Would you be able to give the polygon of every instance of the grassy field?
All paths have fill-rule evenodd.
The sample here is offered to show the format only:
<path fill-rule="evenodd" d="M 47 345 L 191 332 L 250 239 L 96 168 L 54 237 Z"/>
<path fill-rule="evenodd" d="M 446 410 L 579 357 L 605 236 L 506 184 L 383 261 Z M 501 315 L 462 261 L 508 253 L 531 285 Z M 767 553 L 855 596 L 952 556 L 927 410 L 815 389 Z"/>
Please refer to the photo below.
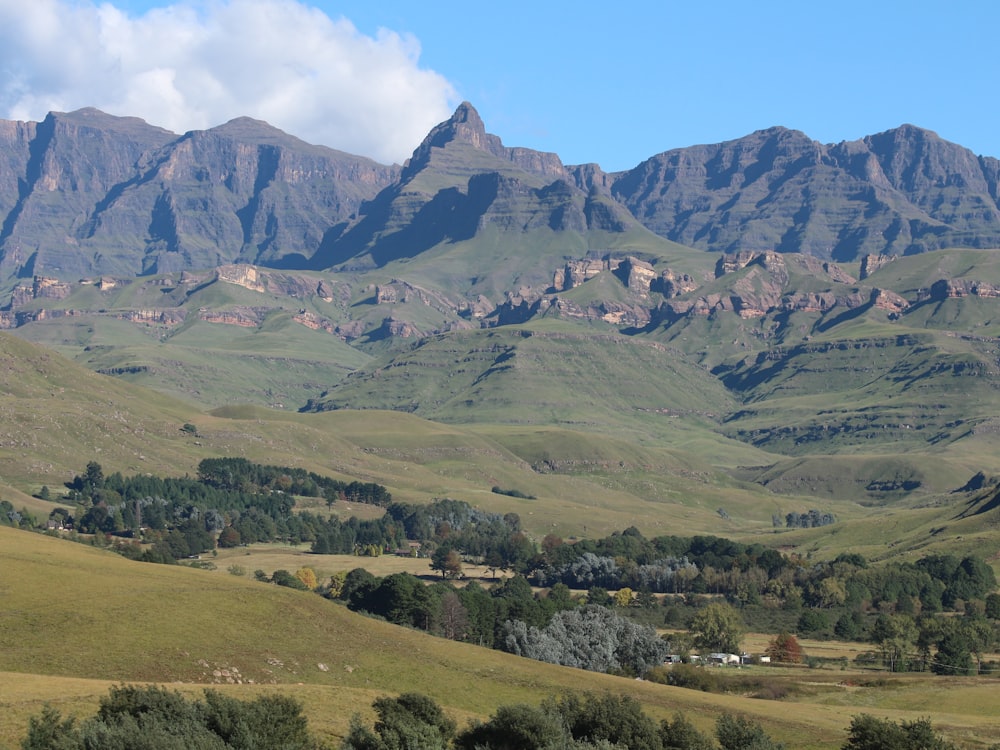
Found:
<path fill-rule="evenodd" d="M 48 537 L 0 527 L 0 602 L 0 747 L 14 748 L 28 719 L 47 701 L 73 716 L 90 711 L 112 682 L 135 681 L 170 685 L 189 693 L 212 685 L 242 697 L 277 690 L 300 698 L 314 730 L 333 743 L 343 736 L 352 713 L 365 713 L 374 696 L 414 690 L 433 696 L 459 721 L 488 716 L 498 705 L 527 702 L 573 690 L 628 692 L 658 719 L 683 710 L 699 726 L 709 731 L 719 711 L 736 711 L 753 717 L 792 748 L 838 748 L 852 715 L 862 710 L 902 719 L 931 715 L 937 725 L 976 748 L 1000 731 L 1000 723 L 987 700 L 998 683 L 992 679 L 889 678 L 866 688 L 856 674 L 825 669 L 787 672 L 804 686 L 790 703 L 704 693 L 548 665 L 434 637 L 358 616 L 318 596 L 258 583 L 248 578 L 178 567 L 134 563 L 107 552 Z M 933 696 L 947 683 L 948 699 L 935 704 Z M 270 560 L 291 567 L 290 558 L 275 556 Z"/>

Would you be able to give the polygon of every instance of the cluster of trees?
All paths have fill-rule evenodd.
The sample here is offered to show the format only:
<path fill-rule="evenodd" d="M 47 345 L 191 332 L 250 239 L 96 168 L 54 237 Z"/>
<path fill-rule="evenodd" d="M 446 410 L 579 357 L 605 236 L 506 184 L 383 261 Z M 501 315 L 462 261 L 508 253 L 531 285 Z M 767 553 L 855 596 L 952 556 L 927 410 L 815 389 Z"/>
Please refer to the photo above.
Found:
<path fill-rule="evenodd" d="M 33 528 L 36 524 L 34 517 L 24 509 L 20 511 L 16 510 L 10 502 L 5 500 L 0 500 L 0 525 L 8 526 L 16 528 Z"/>
<path fill-rule="evenodd" d="M 205 691 L 203 700 L 190 700 L 178 693 L 154 686 L 122 686 L 111 688 L 109 695 L 101 699 L 97 714 L 79 723 L 71 718 L 63 718 L 57 709 L 46 706 L 40 715 L 30 719 L 27 735 L 21 744 L 22 750 L 93 750 L 97 748 L 146 748 L 158 750 L 256 750 L 260 748 L 281 748 L 285 750 L 318 750 L 322 746 L 310 736 L 306 719 L 298 702 L 280 694 L 262 696 L 249 701 L 241 701 L 210 690 Z"/>
<path fill-rule="evenodd" d="M 759 724 L 744 717 L 725 713 L 718 718 L 715 729 L 717 744 L 679 713 L 671 720 L 657 722 L 647 715 L 636 700 L 626 695 L 569 695 L 545 700 L 541 705 L 518 704 L 500 706 L 486 722 L 473 722 L 460 732 L 433 699 L 413 692 L 395 697 L 377 698 L 373 704 L 377 718 L 372 727 L 366 726 L 356 715 L 352 720 L 350 731 L 344 742 L 344 750 L 396 750 L 400 748 L 475 750 L 582 750 L 592 749 L 665 750 L 780 750 L 784 745 L 771 739 Z"/>
<path fill-rule="evenodd" d="M 525 570 L 536 554 L 536 547 L 522 530 L 519 516 L 513 512 L 503 515 L 479 510 L 465 502 L 445 498 L 426 505 L 395 503 L 388 506 L 383 517 L 375 521 L 355 524 L 354 518 L 342 525 L 334 519 L 326 532 L 319 528 L 311 550 L 318 554 L 334 553 L 349 554 L 358 546 L 383 550 L 399 548 L 408 540 L 420 541 L 423 552 L 435 552 L 442 558 L 451 550 L 463 558 L 479 560 L 496 569 Z M 443 563 L 434 568 L 441 570 Z M 452 572 L 459 572 L 451 565 Z"/>
<path fill-rule="evenodd" d="M 932 555 L 917 561 L 870 567 L 864 557 L 855 553 L 843 554 L 831 562 L 814 564 L 757 544 L 744 544 L 713 536 L 678 537 L 668 535 L 647 540 L 638 530 L 631 528 L 602 539 L 565 544 L 559 539 L 548 537 L 542 542 L 542 552 L 532 565 L 531 579 L 539 586 L 548 586 L 560 581 L 573 588 L 603 587 L 608 589 L 629 588 L 657 593 L 718 593 L 739 604 L 756 604 L 767 600 L 779 606 L 789 600 L 820 609 L 848 606 L 870 610 L 935 611 L 960 608 L 969 599 L 981 599 L 997 586 L 993 571 L 981 558 Z"/>
<path fill-rule="evenodd" d="M 699 730 L 679 711 L 672 719 L 657 722 L 647 715 L 636 700 L 626 695 L 573 694 L 545 699 L 541 705 L 519 704 L 501 706 L 484 722 L 474 721 L 461 731 L 433 699 L 415 692 L 394 697 L 380 697 L 372 703 L 377 717 L 373 726 L 366 726 L 356 714 L 343 745 L 344 750 L 396 750 L 406 748 L 477 750 L 781 750 L 785 745 L 776 741 L 756 722 L 744 716 L 723 712 L 715 721 L 714 738 Z M 955 746 L 936 733 L 927 719 L 899 723 L 862 714 L 854 717 L 843 750 L 955 750 Z"/>
<path fill-rule="evenodd" d="M 832 513 L 826 512 L 821 512 L 816 509 L 811 509 L 805 513 L 791 512 L 785 515 L 785 524 L 786 528 L 814 528 L 832 524 L 836 522 L 836 518 Z"/>
<path fill-rule="evenodd" d="M 520 575 L 488 592 L 476 585 L 460 592 L 443 583 L 429 588 L 417 579 L 362 580 L 355 574 L 344 590 L 349 606 L 430 631 L 565 663 L 578 659 L 559 652 L 546 628 L 574 626 L 585 620 L 580 612 L 564 615 L 553 625 L 554 614 L 586 604 L 618 607 L 624 615 L 657 608 L 656 593 L 683 594 L 696 605 L 688 618 L 700 618 L 697 594 L 721 595 L 744 614 L 801 611 L 791 628 L 786 620 L 773 630 L 871 640 L 890 669 L 929 669 L 949 675 L 982 668 L 982 655 L 998 640 L 994 620 L 1000 618 L 1000 603 L 993 571 L 981 558 L 933 555 L 914 561 L 871 566 L 858 554 L 844 554 L 830 562 L 814 563 L 764 547 L 711 536 L 645 538 L 635 527 L 603 538 L 566 544 L 558 536 L 547 535 L 538 546 L 523 532 L 518 515 L 488 513 L 459 500 L 441 499 L 425 506 L 394 503 L 385 488 L 373 484 L 340 482 L 298 469 L 254 464 L 242 458 L 203 460 L 196 479 L 107 476 L 95 461 L 67 485 L 80 510 L 77 527 L 83 531 L 124 533 L 142 525 L 146 544 L 121 543 L 120 552 L 137 559 L 168 563 L 220 547 L 275 540 L 309 544 L 313 553 L 380 554 L 418 540 L 422 551 L 432 554 L 432 568 L 447 578 L 460 577 L 463 562 L 473 560 L 495 570 L 514 570 L 550 593 L 536 598 Z M 370 520 L 328 518 L 294 509 L 297 495 L 371 503 L 386 508 L 383 517 Z M 945 619 L 929 616 L 944 610 L 963 612 L 965 617 Z M 11 508 L 0 507 L 8 522 L 26 522 Z M 713 650 L 738 652 L 738 644 L 719 642 Z M 569 589 L 586 590 L 586 597 L 570 598 Z M 822 514 L 809 512 L 804 517 L 822 521 Z"/>
<path fill-rule="evenodd" d="M 505 620 L 503 649 L 514 654 L 542 661 L 594 671 L 619 674 L 645 675 L 649 670 L 662 664 L 670 651 L 670 644 L 659 637 L 653 628 L 641 625 L 620 616 L 608 608 L 596 605 L 588 605 L 583 607 L 561 610 L 554 615 L 545 627 L 536 627 L 517 620 Z"/>
<path fill-rule="evenodd" d="M 354 714 L 342 750 L 398 750 L 403 747 L 430 750 L 540 750 L 781 750 L 785 745 L 772 739 L 756 721 L 726 712 L 716 718 L 713 738 L 696 728 L 682 713 L 656 723 L 636 700 L 626 695 L 571 694 L 545 699 L 540 705 L 522 704 L 502 705 L 485 721 L 473 721 L 461 730 L 435 700 L 417 692 L 376 698 L 372 705 L 376 718 L 371 726 Z M 96 748 L 147 748 L 159 750 L 257 750 L 264 747 L 288 750 L 319 750 L 323 745 L 312 737 L 300 703 L 280 693 L 243 701 L 206 689 L 203 700 L 193 700 L 158 686 L 112 686 L 95 715 L 78 722 L 48 705 L 29 721 L 27 734 L 20 746 L 25 750 L 92 750 Z M 954 750 L 954 746 L 935 732 L 928 719 L 899 723 L 862 714 L 854 717 L 842 750 Z"/>
<path fill-rule="evenodd" d="M 428 585 L 423 579 L 405 572 L 379 578 L 360 567 L 346 574 L 342 581 L 335 578 L 326 595 L 346 603 L 349 609 L 383 618 L 392 623 L 420 629 L 454 640 L 461 640 L 492 648 L 502 648 L 506 640 L 505 622 L 519 621 L 535 627 L 545 627 L 558 611 L 578 606 L 565 586 L 553 589 L 545 596 L 537 596 L 524 576 L 516 575 L 503 580 L 487 589 L 474 580 L 459 589 L 444 579 Z"/>
<path fill-rule="evenodd" d="M 329 505 L 338 500 L 386 506 L 392 503 L 387 489 L 374 483 L 343 482 L 300 469 L 256 464 L 241 458 L 204 459 L 199 465 L 197 478 L 163 478 L 147 475 L 125 477 L 118 473 L 105 476 L 100 463 L 89 462 L 84 473 L 67 483 L 68 499 L 77 505 L 76 516 L 69 516 L 63 508 L 52 511 L 61 523 L 81 533 L 136 538 L 141 534 L 150 547 L 122 544 L 119 551 L 130 557 L 155 562 L 170 562 L 214 549 L 258 542 L 283 541 L 312 544 L 320 533 L 327 539 L 337 537 L 337 551 L 353 552 L 359 539 L 374 538 L 381 543 L 388 535 L 378 522 L 361 522 L 354 518 L 344 522 L 295 511 L 295 496 L 323 497 Z M 381 527 L 371 533 L 370 526 Z"/>
<path fill-rule="evenodd" d="M 314 554 L 377 554 L 404 546 L 407 540 L 420 540 L 426 550 L 450 551 L 484 561 L 496 569 L 526 569 L 536 553 L 536 547 L 522 531 L 518 514 L 487 513 L 460 501 L 444 499 L 420 506 L 393 502 L 387 489 L 374 483 L 342 482 L 299 469 L 256 464 L 241 458 L 203 459 L 194 478 L 163 478 L 146 475 L 123 477 L 119 472 L 106 477 L 99 463 L 90 461 L 85 472 L 67 483 L 68 499 L 78 505 L 75 517 L 58 508 L 59 521 L 81 533 L 136 538 L 141 533 L 147 546 L 120 544 L 120 551 L 133 558 L 156 562 L 179 560 L 211 550 L 261 542 L 283 541 L 308 544 Z M 338 500 L 375 505 L 387 509 L 382 518 L 363 520 L 353 517 L 345 520 L 295 510 L 295 497 L 323 497 L 329 505 Z"/>
<path fill-rule="evenodd" d="M 338 500 L 386 507 L 392 502 L 391 495 L 386 488 L 375 483 L 344 482 L 301 469 L 257 464 L 241 458 L 204 459 L 198 466 L 198 480 L 208 486 L 231 491 L 265 492 L 274 491 L 307 497 L 324 497 L 330 506 Z"/>
<path fill-rule="evenodd" d="M 985 654 L 991 653 L 1000 641 L 995 619 L 991 620 L 975 607 L 971 607 L 962 617 L 921 616 L 916 618 L 906 614 L 880 614 L 870 629 L 870 640 L 878 647 L 878 654 L 884 665 L 892 671 L 928 671 L 943 675 L 965 675 L 996 670 L 997 664 L 992 664 L 988 670 L 983 661 Z"/>
<path fill-rule="evenodd" d="M 335 579 L 326 595 L 345 602 L 350 609 L 382 618 L 390 622 L 427 631 L 450 639 L 465 641 L 544 661 L 596 671 L 642 676 L 651 668 L 662 664 L 670 645 L 658 636 L 652 627 L 641 625 L 622 615 L 622 610 L 585 603 L 571 597 L 569 589 L 560 583 L 544 594 L 536 594 L 523 576 L 514 575 L 487 589 L 475 582 L 459 588 L 444 580 L 429 584 L 409 573 L 399 573 L 380 578 L 359 567 L 340 580 Z"/>

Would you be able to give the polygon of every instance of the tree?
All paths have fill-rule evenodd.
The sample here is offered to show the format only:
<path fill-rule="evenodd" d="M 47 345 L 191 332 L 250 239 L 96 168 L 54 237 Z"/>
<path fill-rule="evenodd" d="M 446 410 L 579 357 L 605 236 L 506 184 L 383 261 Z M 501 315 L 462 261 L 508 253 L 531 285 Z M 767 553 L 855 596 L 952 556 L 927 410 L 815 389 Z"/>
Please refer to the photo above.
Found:
<path fill-rule="evenodd" d="M 815 605 L 824 608 L 839 607 L 845 603 L 847 596 L 847 592 L 844 581 L 834 576 L 830 576 L 820 581 L 814 593 Z"/>
<path fill-rule="evenodd" d="M 49 705 L 44 705 L 40 716 L 32 716 L 29 720 L 28 732 L 21 745 L 22 750 L 73 750 L 81 746 L 77 740 L 77 732 L 73 718 L 62 719 L 61 712 Z"/>
<path fill-rule="evenodd" d="M 803 656 L 802 649 L 795 636 L 785 632 L 779 634 L 771 640 L 765 651 L 766 655 L 776 662 L 787 663 L 801 663 Z"/>
<path fill-rule="evenodd" d="M 271 578 L 271 582 L 281 586 L 305 591 L 309 588 L 297 577 L 288 571 L 283 569 L 279 569 L 274 571 Z"/>
<path fill-rule="evenodd" d="M 972 657 L 970 650 L 969 639 L 957 627 L 950 627 L 946 633 L 939 639 L 937 652 L 931 665 L 931 672 L 942 675 L 969 675 L 973 669 Z"/>
<path fill-rule="evenodd" d="M 920 719 L 913 722 L 904 722 L 897 724 L 888 719 L 879 719 L 867 714 L 859 714 L 852 719 L 849 737 L 841 750 L 953 750 L 954 746 L 935 734 L 928 719 Z"/>
<path fill-rule="evenodd" d="M 878 617 L 871 630 L 871 637 L 874 642 L 879 645 L 883 660 L 890 671 L 904 671 L 908 668 L 909 656 L 915 649 L 918 632 L 916 625 L 912 618 L 907 615 L 894 615 L 890 616 L 882 614 Z"/>
<path fill-rule="evenodd" d="M 854 640 L 862 636 L 864 623 L 861 613 L 855 610 L 850 612 L 843 613 L 838 619 L 834 627 L 834 633 L 839 639 L 846 640 Z"/>
<path fill-rule="evenodd" d="M 635 595 L 633 590 L 628 587 L 623 587 L 616 592 L 613 596 L 614 606 L 620 608 L 626 608 L 631 605 Z"/>
<path fill-rule="evenodd" d="M 601 672 L 615 672 L 624 671 L 640 676 L 654 666 L 662 664 L 668 649 L 668 644 L 658 636 L 652 628 L 641 626 L 604 607 L 588 605 L 582 608 L 563 610 L 554 615 L 548 625 L 543 628 L 529 626 L 521 621 L 507 621 L 504 626 L 504 648 L 509 652 L 537 660 Z"/>
<path fill-rule="evenodd" d="M 101 465 L 95 461 L 89 461 L 86 467 L 85 482 L 93 489 L 101 489 L 104 485 L 104 477 Z"/>
<path fill-rule="evenodd" d="M 661 736 L 665 750 L 715 750 L 716 746 L 711 739 L 700 731 L 681 713 L 677 712 L 672 721 L 662 720 L 661 725 Z"/>
<path fill-rule="evenodd" d="M 1000 619 L 1000 593 L 991 593 L 986 597 L 985 604 L 985 616 L 995 620 Z"/>
<path fill-rule="evenodd" d="M 386 697 L 377 698 L 372 704 L 377 716 L 373 731 L 362 724 L 357 716 L 352 718 L 349 731 L 342 746 L 346 750 L 444 750 L 449 747 L 456 728 L 455 722 L 445 715 L 441 708 L 433 699 L 418 693 L 403 693 L 396 698 Z"/>
<path fill-rule="evenodd" d="M 304 567 L 297 570 L 294 576 L 305 585 L 309 590 L 313 590 L 317 588 L 318 582 L 316 574 L 314 570 L 308 567 Z"/>
<path fill-rule="evenodd" d="M 564 696 L 559 701 L 549 700 L 544 704 L 550 712 L 561 717 L 562 723 L 568 730 L 573 740 L 594 743 L 605 742 L 616 747 L 623 747 L 632 750 L 662 750 L 662 740 L 659 725 L 644 713 L 638 701 L 627 695 L 615 695 L 606 693 L 602 695 L 588 694 L 582 697 L 574 694 Z"/>
<path fill-rule="evenodd" d="M 739 653 L 744 630 L 738 611 L 728 604 L 713 603 L 698 612 L 692 620 L 689 629 L 692 633 L 694 646 L 703 652 Z"/>
<path fill-rule="evenodd" d="M 528 705 L 507 705 L 499 707 L 486 723 L 474 723 L 455 738 L 455 747 L 459 750 L 536 750 L 540 748 L 561 747 L 565 739 L 565 732 L 560 717 L 549 712 L 542 708 Z"/>
<path fill-rule="evenodd" d="M 723 713 L 716 721 L 716 736 L 723 750 L 783 750 L 784 745 L 771 739 L 758 724 L 744 717 Z"/>
<path fill-rule="evenodd" d="M 461 556 L 456 549 L 445 546 L 440 546 L 434 552 L 431 560 L 430 569 L 441 572 L 442 577 L 457 578 L 462 574 L 462 561 Z"/>
<path fill-rule="evenodd" d="M 814 609 L 805 609 L 801 614 L 797 623 L 797 629 L 800 634 L 809 635 L 823 630 L 827 628 L 829 623 L 826 615 L 821 611 Z"/>
<path fill-rule="evenodd" d="M 505 569 L 503 557 L 498 550 L 493 549 L 487 552 L 484 562 L 485 567 L 490 571 L 494 580 L 495 580 L 497 571 Z"/>
<path fill-rule="evenodd" d="M 469 627 L 469 620 L 468 613 L 457 593 L 449 591 L 441 597 L 439 620 L 440 635 L 451 640 L 465 640 Z"/>
<path fill-rule="evenodd" d="M 241 537 L 238 531 L 233 526 L 226 526 L 221 532 L 218 539 L 218 546 L 221 548 L 234 548 L 240 546 L 241 542 Z"/>
<path fill-rule="evenodd" d="M 267 695 L 245 702 L 206 689 L 204 701 L 190 701 L 178 693 L 154 686 L 123 686 L 111 688 L 109 695 L 101 699 L 97 714 L 75 725 L 72 719 L 63 720 L 57 710 L 46 707 L 40 716 L 30 718 L 27 736 L 20 746 L 26 750 L 86 750 L 90 748 L 146 748 L 160 750 L 250 750 L 254 748 L 281 748 L 285 750 L 312 750 L 318 746 L 309 736 L 307 722 L 296 700 L 280 695 Z"/>
<path fill-rule="evenodd" d="M 588 589 L 586 600 L 588 604 L 600 606 L 611 606 L 613 602 L 612 597 L 605 588 L 598 586 L 593 586 Z"/>

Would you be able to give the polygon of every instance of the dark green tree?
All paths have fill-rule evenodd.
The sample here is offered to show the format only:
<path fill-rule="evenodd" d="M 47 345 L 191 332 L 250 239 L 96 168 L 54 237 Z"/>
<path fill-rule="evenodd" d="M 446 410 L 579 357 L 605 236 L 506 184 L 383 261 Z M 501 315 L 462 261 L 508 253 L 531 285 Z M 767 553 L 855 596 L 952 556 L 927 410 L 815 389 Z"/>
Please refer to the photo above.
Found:
<path fill-rule="evenodd" d="M 204 701 L 190 701 L 179 694 L 156 686 L 121 686 L 111 688 L 108 696 L 102 699 L 97 714 L 75 726 L 71 719 L 63 720 L 58 711 L 48 707 L 29 721 L 28 733 L 21 746 L 23 750 L 90 750 L 110 748 L 126 748 L 130 750 L 258 750 L 264 748 L 281 748 L 285 750 L 311 750 L 318 745 L 309 737 L 306 719 L 301 715 L 301 706 L 291 698 L 278 695 L 263 696 L 250 701 L 241 701 L 207 690 Z"/>
<path fill-rule="evenodd" d="M 714 742 L 706 735 L 700 731 L 682 714 L 678 712 L 671 721 L 663 720 L 661 724 L 661 736 L 664 750 L 717 750 Z"/>
<path fill-rule="evenodd" d="M 631 750 L 661 750 L 663 746 L 659 725 L 644 713 L 640 704 L 628 695 L 588 694 L 581 696 L 571 694 L 546 704 L 549 712 L 558 715 L 574 740 L 592 743 L 605 742 L 612 745 L 627 747 Z"/>
<path fill-rule="evenodd" d="M 716 721 L 716 735 L 722 750 L 783 750 L 784 745 L 771 739 L 758 723 L 752 721 L 745 717 L 724 713 Z"/>
<path fill-rule="evenodd" d="M 442 545 L 436 549 L 432 555 L 431 560 L 430 568 L 441 573 L 442 577 L 457 578 L 461 575 L 462 569 L 462 563 L 461 556 L 458 551 L 453 548 Z"/>
<path fill-rule="evenodd" d="M 441 708 L 433 699 L 418 693 L 404 693 L 396 698 L 380 697 L 373 702 L 373 707 L 378 717 L 372 730 L 364 726 L 357 717 L 352 720 L 348 734 L 343 743 L 344 750 L 444 750 L 449 747 L 456 730 L 455 722 L 445 715 Z"/>
<path fill-rule="evenodd" d="M 861 714 L 854 717 L 851 724 L 849 737 L 842 750 L 953 750 L 954 746 L 946 741 L 934 732 L 929 719 L 920 719 L 913 722 L 904 722 L 897 724 L 888 719 L 879 719 L 867 714 Z"/>
<path fill-rule="evenodd" d="M 741 644 L 744 628 L 738 611 L 728 604 L 713 603 L 698 612 L 692 620 L 689 628 L 693 636 L 695 647 L 706 653 L 711 652 L 740 653 Z"/>
<path fill-rule="evenodd" d="M 561 747 L 567 737 L 559 716 L 539 707 L 527 705 L 509 705 L 499 707 L 486 723 L 474 723 L 455 737 L 455 747 L 459 750 L 538 750 L 542 748 Z"/>
<path fill-rule="evenodd" d="M 938 649 L 931 664 L 931 671 L 936 674 L 947 675 L 969 675 L 973 670 L 973 663 L 970 648 L 969 640 L 963 632 L 957 627 L 950 627 L 938 642 Z"/>

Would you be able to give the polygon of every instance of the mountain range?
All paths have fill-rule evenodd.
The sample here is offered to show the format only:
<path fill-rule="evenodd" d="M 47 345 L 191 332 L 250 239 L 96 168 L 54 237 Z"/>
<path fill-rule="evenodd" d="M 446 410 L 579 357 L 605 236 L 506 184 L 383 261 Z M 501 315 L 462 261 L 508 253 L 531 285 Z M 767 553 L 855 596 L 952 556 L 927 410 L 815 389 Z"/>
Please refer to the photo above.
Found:
<path fill-rule="evenodd" d="M 503 145 L 467 102 L 426 136 L 405 165 L 386 165 L 302 141 L 248 117 L 179 136 L 134 118 L 114 117 L 92 109 L 50 114 L 42 123 L 0 122 L 0 277 L 9 301 L 0 308 L 0 325 L 107 375 L 162 390 L 206 409 L 246 402 L 287 410 L 392 409 L 451 424 L 554 426 L 639 444 L 665 444 L 722 468 L 731 479 L 782 492 L 813 492 L 875 504 L 958 487 L 979 470 L 1000 471 L 994 452 L 1000 412 L 995 383 L 1000 370 L 996 306 L 1000 285 L 1000 164 L 910 125 L 834 146 L 819 144 L 801 133 L 776 127 L 730 142 L 666 151 L 625 172 L 607 173 L 594 164 L 564 165 L 557 155 Z M 536 469 L 560 471 L 587 461 L 569 451 L 531 459 Z"/>
<path fill-rule="evenodd" d="M 774 251 L 800 253 L 838 262 L 855 262 L 865 255 L 900 255 L 950 247 L 1000 246 L 1000 160 L 976 155 L 929 132 L 909 125 L 855 141 L 823 146 L 799 132 L 775 127 L 730 142 L 668 150 L 625 172 L 605 173 L 596 165 L 565 166 L 555 154 L 508 147 L 486 130 L 475 108 L 464 102 L 450 119 L 433 129 L 402 168 L 303 142 L 264 123 L 243 117 L 212 129 L 177 135 L 134 118 L 116 117 L 91 109 L 51 114 L 41 122 L 0 122 L 0 273 L 5 277 L 52 276 L 67 280 L 100 274 L 139 275 L 208 268 L 235 262 L 282 268 L 376 267 L 483 234 L 488 228 L 507 236 L 542 230 L 565 234 L 563 250 L 589 249 L 645 231 L 685 246 L 718 253 Z"/>

